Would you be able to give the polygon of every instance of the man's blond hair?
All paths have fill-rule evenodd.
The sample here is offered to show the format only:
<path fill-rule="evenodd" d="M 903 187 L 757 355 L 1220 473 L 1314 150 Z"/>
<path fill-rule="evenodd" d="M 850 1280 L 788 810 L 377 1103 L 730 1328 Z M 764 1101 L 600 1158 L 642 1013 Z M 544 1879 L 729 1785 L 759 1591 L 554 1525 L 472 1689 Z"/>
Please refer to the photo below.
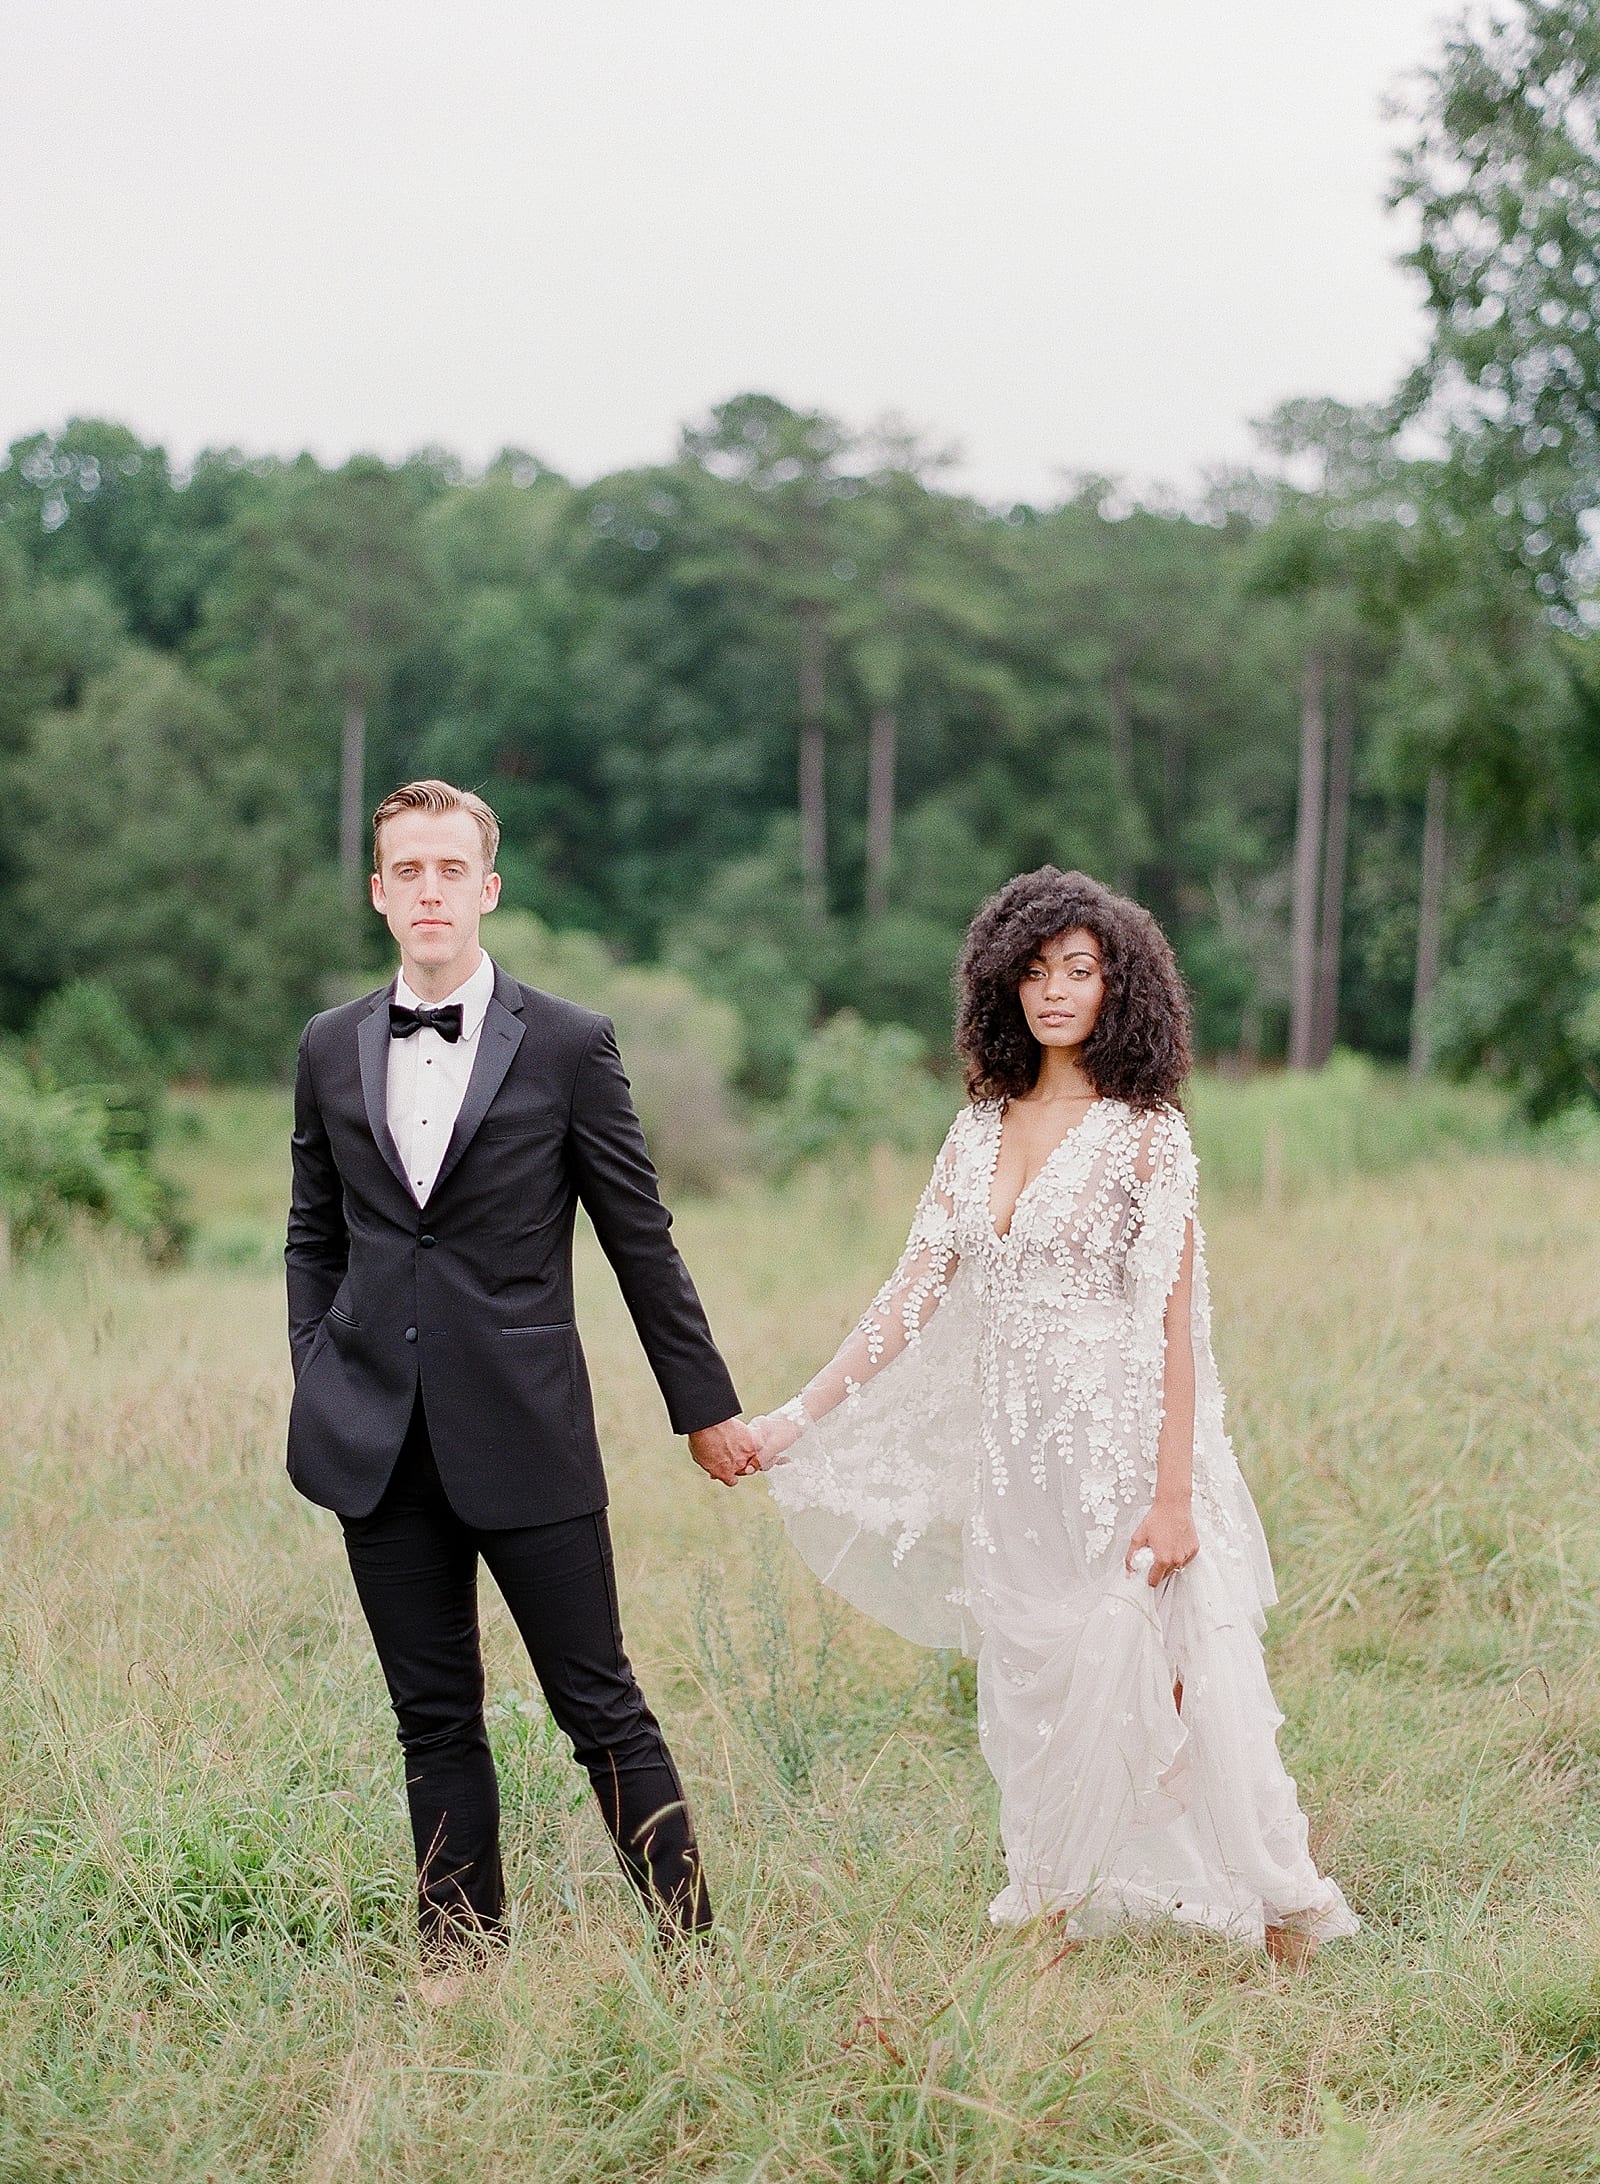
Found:
<path fill-rule="evenodd" d="M 475 793 L 436 779 L 423 779 L 396 788 L 381 801 L 372 816 L 374 870 L 381 873 L 381 840 L 384 823 L 406 812 L 424 812 L 443 815 L 459 811 L 467 813 L 476 821 L 482 839 L 486 872 L 494 871 L 500 836 L 500 824 L 487 802 Z"/>

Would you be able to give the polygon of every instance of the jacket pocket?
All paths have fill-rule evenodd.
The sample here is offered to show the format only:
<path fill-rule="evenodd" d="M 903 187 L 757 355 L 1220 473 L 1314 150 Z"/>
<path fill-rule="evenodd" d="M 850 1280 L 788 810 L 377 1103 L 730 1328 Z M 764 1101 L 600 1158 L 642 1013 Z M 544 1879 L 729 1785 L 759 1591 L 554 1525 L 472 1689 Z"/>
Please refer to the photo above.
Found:
<path fill-rule="evenodd" d="M 360 1323 L 350 1314 L 334 1304 L 327 1306 L 326 1317 L 337 1324 L 353 1329 L 359 1328 Z"/>
<path fill-rule="evenodd" d="M 518 1401 L 539 1406 L 545 1403 L 558 1404 L 569 1418 L 576 1418 L 578 1405 L 577 1372 L 577 1333 L 573 1322 L 562 1322 L 525 1326 L 502 1327 L 498 1338 L 508 1344 L 506 1373 Z"/>

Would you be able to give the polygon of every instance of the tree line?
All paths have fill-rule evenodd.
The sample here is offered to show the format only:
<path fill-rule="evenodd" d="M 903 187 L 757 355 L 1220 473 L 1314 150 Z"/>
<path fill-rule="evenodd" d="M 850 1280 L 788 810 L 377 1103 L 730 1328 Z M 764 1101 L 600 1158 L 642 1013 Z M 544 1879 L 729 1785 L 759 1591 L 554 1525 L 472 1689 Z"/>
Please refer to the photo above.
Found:
<path fill-rule="evenodd" d="M 1083 476 L 1050 505 L 988 506 L 953 488 L 940 452 L 893 427 L 858 435 L 830 416 L 745 393 L 685 429 L 672 460 L 576 485 L 519 449 L 472 473 L 444 451 L 327 465 L 213 449 L 183 468 L 115 422 L 86 418 L 15 441 L 0 476 L 0 759 L 12 821 L 0 859 L 0 1023 L 23 1035 L 53 994 L 86 979 L 109 989 L 170 1071 L 282 1073 L 302 1017 L 381 959 L 381 932 L 362 909 L 366 811 L 393 780 L 428 771 L 480 787 L 502 815 L 507 903 L 684 974 L 736 1012 L 744 1087 L 781 1093 L 810 1032 L 841 1007 L 948 1044 L 950 967 L 967 917 L 1007 873 L 1047 860 L 1083 867 L 1148 902 L 1175 937 L 1208 1055 L 1316 1068 L 1338 1043 L 1393 1060 L 1497 1073 L 1536 1115 L 1600 1095 L 1600 680 L 1594 664 L 1590 515 L 1600 497 L 1600 170 L 1595 159 L 1600 8 L 1524 0 L 1492 29 L 1451 35 L 1417 96 L 1395 197 L 1408 208 L 1431 318 L 1428 355 L 1387 405 L 1294 400 L 1260 425 L 1260 461 L 1178 504 Z"/>

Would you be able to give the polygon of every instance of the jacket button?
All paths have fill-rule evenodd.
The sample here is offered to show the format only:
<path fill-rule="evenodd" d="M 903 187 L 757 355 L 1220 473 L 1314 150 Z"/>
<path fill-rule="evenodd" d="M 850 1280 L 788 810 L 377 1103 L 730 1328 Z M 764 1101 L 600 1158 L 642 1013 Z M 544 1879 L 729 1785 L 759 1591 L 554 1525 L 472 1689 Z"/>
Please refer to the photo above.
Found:
<path fill-rule="evenodd" d="M 432 1248 L 436 1242 L 436 1238 L 431 1234 L 424 1234 L 418 1239 L 422 1248 Z"/>
<path fill-rule="evenodd" d="M 418 1333 L 416 1327 L 408 1327 L 405 1331 L 405 1340 L 409 1343 L 416 1343 L 418 1339 Z"/>

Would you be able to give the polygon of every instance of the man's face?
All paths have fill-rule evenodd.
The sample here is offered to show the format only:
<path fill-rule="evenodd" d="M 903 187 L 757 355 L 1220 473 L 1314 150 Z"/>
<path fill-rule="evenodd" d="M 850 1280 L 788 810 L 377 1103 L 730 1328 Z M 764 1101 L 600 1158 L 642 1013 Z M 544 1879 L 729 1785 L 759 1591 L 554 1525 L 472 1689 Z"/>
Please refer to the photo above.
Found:
<path fill-rule="evenodd" d="M 468 976 L 476 961 L 480 918 L 495 907 L 502 887 L 499 874 L 485 871 L 483 843 L 476 821 L 466 811 L 444 813 L 404 812 L 385 822 L 381 830 L 380 867 L 371 877 L 371 899 L 399 945 L 404 965 L 433 972 L 462 963 Z"/>

